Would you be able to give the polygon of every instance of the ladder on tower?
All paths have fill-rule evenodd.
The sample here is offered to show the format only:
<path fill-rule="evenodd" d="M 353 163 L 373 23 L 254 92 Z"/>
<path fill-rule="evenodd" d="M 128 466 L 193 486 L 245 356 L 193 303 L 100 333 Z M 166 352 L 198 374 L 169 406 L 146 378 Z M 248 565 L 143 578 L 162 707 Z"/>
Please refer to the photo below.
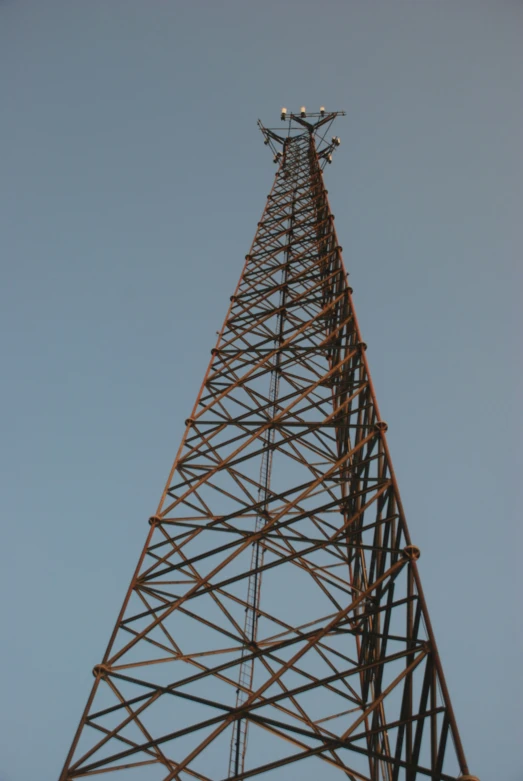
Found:
<path fill-rule="evenodd" d="M 240 709 L 253 691 L 254 669 L 254 661 L 252 654 L 256 647 L 261 585 L 261 574 L 260 570 L 263 565 L 264 551 L 263 543 L 257 540 L 252 547 L 250 572 L 248 580 L 244 628 L 244 644 L 242 648 L 235 708 Z M 267 511 L 274 449 L 275 427 L 270 425 L 265 435 L 260 471 L 258 501 L 260 509 L 255 520 L 255 533 L 260 532 L 270 518 Z M 233 725 L 229 762 L 229 777 L 237 776 L 244 769 L 248 729 L 248 719 L 240 718 Z M 281 354 L 278 350 L 275 356 L 273 368 L 270 377 L 268 416 L 270 422 L 275 418 L 279 389 Z M 286 263 L 284 268 L 276 333 L 278 334 L 276 341 L 278 348 L 282 342 L 285 315 L 284 308 L 286 296 L 286 284 L 291 254 L 290 244 L 286 251 Z M 294 208 L 289 221 L 291 228 L 294 220 Z"/>

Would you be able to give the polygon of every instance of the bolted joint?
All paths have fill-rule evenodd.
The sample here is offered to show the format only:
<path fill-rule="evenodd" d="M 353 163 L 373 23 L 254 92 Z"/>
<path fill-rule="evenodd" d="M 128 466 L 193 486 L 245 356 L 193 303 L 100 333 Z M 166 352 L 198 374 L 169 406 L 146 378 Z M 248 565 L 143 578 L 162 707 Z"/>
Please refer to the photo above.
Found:
<path fill-rule="evenodd" d="M 335 215 L 334 214 L 330 214 L 329 217 L 330 220 L 334 221 L 335 217 Z"/>
<path fill-rule="evenodd" d="M 92 671 L 93 676 L 96 678 L 100 677 L 104 677 L 109 671 L 105 665 L 101 664 L 99 664 L 94 667 Z"/>
<path fill-rule="evenodd" d="M 343 247 L 339 245 L 336 248 L 336 250 L 340 253 L 344 252 L 343 251 Z"/>
<path fill-rule="evenodd" d="M 361 341 L 357 343 L 357 347 L 359 347 L 362 352 L 365 352 L 367 349 L 367 345 L 365 342 Z M 352 289 L 350 288 L 349 289 L 352 293 Z"/>
<path fill-rule="evenodd" d="M 156 524 L 160 523 L 161 519 L 160 517 L 155 515 L 156 516 L 151 516 L 148 520 L 149 525 L 152 526 L 156 525 Z"/>
<path fill-rule="evenodd" d="M 194 423 L 194 419 L 189 417 L 185 421 L 185 426 L 189 426 L 193 424 Z"/>
<path fill-rule="evenodd" d="M 235 302 L 237 300 L 237 296 L 235 295 L 231 295 L 230 297 L 230 301 L 233 302 Z"/>
<path fill-rule="evenodd" d="M 379 421 L 375 423 L 375 430 L 381 433 L 385 433 L 388 429 L 388 424 L 384 421 Z"/>
<path fill-rule="evenodd" d="M 219 354 L 219 348 L 212 348 L 211 351 L 211 355 L 213 355 L 214 356 Z"/>
<path fill-rule="evenodd" d="M 420 549 L 416 546 L 411 544 L 406 546 L 403 550 L 403 555 L 404 553 L 405 558 L 411 561 L 417 561 L 420 557 L 421 553 Z"/>
<path fill-rule="evenodd" d="M 349 293 L 352 294 L 353 292 L 353 288 L 351 286 L 347 286 L 349 287 L 347 288 Z"/>

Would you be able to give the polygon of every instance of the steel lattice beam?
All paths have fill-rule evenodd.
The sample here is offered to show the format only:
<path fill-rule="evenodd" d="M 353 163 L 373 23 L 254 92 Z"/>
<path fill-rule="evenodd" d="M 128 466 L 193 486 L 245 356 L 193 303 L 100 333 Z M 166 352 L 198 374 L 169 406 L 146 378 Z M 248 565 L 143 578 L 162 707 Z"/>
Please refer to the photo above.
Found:
<path fill-rule="evenodd" d="M 177 455 L 104 658 L 94 669 L 95 681 L 59 781 L 116 773 L 118 777 L 148 781 L 272 778 L 343 779 L 354 781 L 448 781 L 470 778 L 417 570 L 418 549 L 414 546 L 407 527 L 369 369 L 321 171 L 339 140 L 324 140 L 336 113 L 315 115 L 290 115 L 285 132 L 261 128 L 279 166 L 275 179 Z"/>

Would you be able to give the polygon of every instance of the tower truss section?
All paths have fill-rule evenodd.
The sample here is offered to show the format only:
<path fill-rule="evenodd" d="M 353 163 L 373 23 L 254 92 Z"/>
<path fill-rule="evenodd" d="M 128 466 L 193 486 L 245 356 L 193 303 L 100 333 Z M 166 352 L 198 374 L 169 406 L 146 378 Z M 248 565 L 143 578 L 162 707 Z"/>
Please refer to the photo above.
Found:
<path fill-rule="evenodd" d="M 149 520 L 146 541 L 102 661 L 93 668 L 94 683 L 59 781 L 110 776 L 127 781 L 216 781 L 254 779 L 321 781 L 474 781 L 468 769 L 420 581 L 417 548 L 407 527 L 386 439 L 387 424 L 381 418 L 323 178 L 323 168 L 331 162 L 340 138 L 330 135 L 332 123 L 341 112 L 307 113 L 304 107 L 296 114 L 282 110 L 283 128 L 260 127 L 277 165 L 274 182 L 226 315 L 158 508 Z"/>

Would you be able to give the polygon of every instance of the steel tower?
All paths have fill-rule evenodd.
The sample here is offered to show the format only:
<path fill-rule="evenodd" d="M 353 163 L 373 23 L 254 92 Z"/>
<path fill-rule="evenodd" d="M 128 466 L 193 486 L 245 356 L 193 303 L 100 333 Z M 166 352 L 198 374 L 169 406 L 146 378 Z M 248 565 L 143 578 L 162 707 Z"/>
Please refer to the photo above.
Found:
<path fill-rule="evenodd" d="M 329 129 L 339 112 L 307 113 L 304 108 L 295 114 L 282 110 L 283 129 L 260 128 L 278 166 L 274 182 L 183 437 L 157 511 L 149 520 L 147 539 L 102 661 L 93 668 L 94 683 L 59 781 L 115 774 L 126 781 L 224 781 L 228 779 L 391 781 L 471 781 L 418 573 L 419 552 L 407 528 L 386 439 L 387 426 L 380 415 L 322 174 L 340 140 Z"/>

